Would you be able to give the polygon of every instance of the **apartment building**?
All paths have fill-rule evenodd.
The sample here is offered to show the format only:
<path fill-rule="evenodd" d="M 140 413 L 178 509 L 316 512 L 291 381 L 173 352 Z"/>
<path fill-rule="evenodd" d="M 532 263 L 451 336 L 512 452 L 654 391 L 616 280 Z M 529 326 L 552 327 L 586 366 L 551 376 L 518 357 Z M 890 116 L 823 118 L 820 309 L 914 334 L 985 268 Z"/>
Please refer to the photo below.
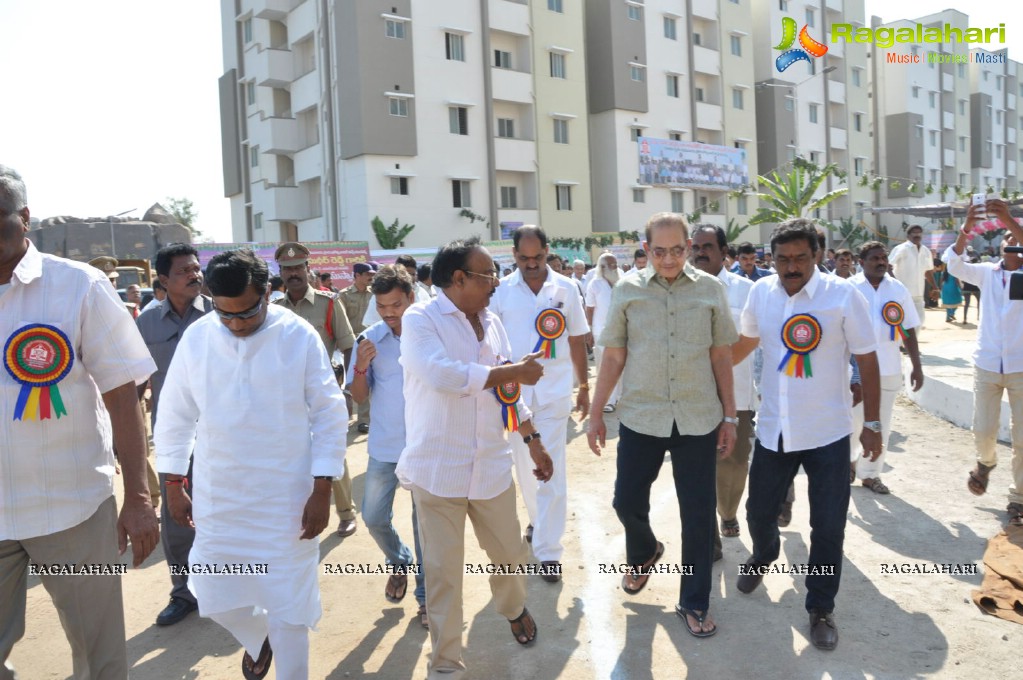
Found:
<path fill-rule="evenodd" d="M 1013 192 L 1019 190 L 1018 163 L 1023 162 L 1023 153 L 1018 145 L 1017 137 L 1023 126 L 1023 113 L 1019 106 L 1023 96 L 1023 85 L 1020 81 L 1020 63 L 1008 59 L 1007 50 L 989 51 L 975 48 L 970 51 L 971 61 L 968 65 L 970 89 L 970 142 L 968 146 L 970 158 L 970 170 L 969 183 L 961 182 L 962 186 L 976 187 L 980 191 L 999 194 L 1003 189 Z"/>
<path fill-rule="evenodd" d="M 759 174 L 769 174 L 772 170 L 788 171 L 791 160 L 798 155 L 821 166 L 834 162 L 847 175 L 846 184 L 832 177 L 819 190 L 820 194 L 846 185 L 850 191 L 824 208 L 819 217 L 835 222 L 843 218 L 859 219 L 860 207 L 873 202 L 870 189 L 856 184 L 859 177 L 872 170 L 871 159 L 875 157 L 870 138 L 871 110 L 868 51 L 866 43 L 827 40 L 833 23 L 847 23 L 859 28 L 864 25 L 864 0 L 752 0 L 752 18 L 757 30 L 753 38 Z M 827 44 L 827 51 L 822 57 L 796 62 L 780 73 L 776 67 L 777 45 L 783 43 L 784 18 L 792 19 L 800 31 L 805 25 L 810 36 Z M 763 225 L 760 240 L 766 241 L 773 225 Z"/>
<path fill-rule="evenodd" d="M 558 236 L 586 235 L 591 229 L 583 0 L 358 0 L 222 0 L 225 75 L 220 79 L 225 193 L 231 199 L 234 240 L 375 240 L 370 225 L 373 218 L 417 225 L 405 245 L 432 246 L 471 234 L 494 239 L 521 223 L 539 223 Z"/>
<path fill-rule="evenodd" d="M 730 217 L 744 222 L 755 208 L 755 200 L 729 199 L 727 189 L 692 188 L 700 183 L 651 181 L 650 173 L 641 173 L 639 155 L 643 146 L 668 141 L 698 143 L 741 150 L 747 177 L 757 166 L 752 56 L 752 19 L 747 0 L 588 0 L 586 4 L 586 31 L 591 171 L 594 231 L 639 230 L 653 211 L 704 212 L 700 220 L 724 226 Z"/>

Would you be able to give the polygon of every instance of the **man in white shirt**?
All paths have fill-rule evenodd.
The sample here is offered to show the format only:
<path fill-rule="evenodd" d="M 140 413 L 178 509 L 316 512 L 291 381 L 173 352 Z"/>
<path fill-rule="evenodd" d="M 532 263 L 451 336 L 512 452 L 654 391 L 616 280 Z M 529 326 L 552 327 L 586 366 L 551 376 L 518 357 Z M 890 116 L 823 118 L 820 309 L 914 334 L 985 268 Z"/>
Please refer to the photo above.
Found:
<path fill-rule="evenodd" d="M 924 380 L 916 334 L 920 321 L 910 293 L 901 283 L 888 274 L 888 261 L 886 247 L 878 241 L 870 241 L 860 247 L 859 258 L 863 271 L 848 279 L 867 299 L 876 340 L 881 386 L 880 410 L 882 453 L 875 461 L 864 457 L 862 447 L 853 443 L 851 455 L 852 473 L 861 480 L 863 485 L 878 494 L 887 494 L 891 491 L 880 479 L 888 446 L 891 422 L 895 399 L 903 384 L 902 361 L 900 346 L 904 346 L 912 365 L 910 380 L 913 391 L 919 391 Z M 863 403 L 854 396 L 854 432 L 861 428 L 864 419 Z M 837 252 L 836 260 L 842 265 L 844 249 Z"/>
<path fill-rule="evenodd" d="M 847 375 L 850 352 L 856 357 L 861 375 L 866 421 L 859 436 L 865 452 L 874 460 L 880 455 L 879 376 L 874 334 L 866 300 L 851 283 L 816 270 L 817 232 L 811 219 L 794 218 L 781 223 L 772 234 L 771 245 L 778 273 L 754 283 L 741 318 L 741 337 L 733 349 L 736 362 L 744 358 L 759 343 L 763 344 L 764 368 L 754 456 L 750 471 L 747 521 L 753 544 L 752 555 L 741 570 L 736 588 L 747 594 L 759 586 L 768 567 L 780 554 L 778 514 L 789 487 L 801 465 L 807 474 L 811 532 L 805 607 L 810 615 L 810 641 L 820 649 L 834 649 L 839 639 L 832 613 L 840 582 L 845 526 L 850 493 L 848 484 L 852 407 Z"/>
<path fill-rule="evenodd" d="M 433 296 L 430 289 L 417 279 L 418 275 L 418 271 L 415 258 L 410 255 L 400 255 L 395 260 L 394 265 L 403 267 L 408 272 L 414 283 L 415 302 L 427 302 L 431 300 Z M 368 327 L 381 320 L 375 301 L 371 296 L 363 318 L 363 323 L 364 327 Z"/>
<path fill-rule="evenodd" d="M 977 465 L 970 474 L 968 485 L 971 492 L 979 496 L 986 492 L 990 471 L 997 464 L 996 445 L 1002 394 L 1007 391 L 1011 413 L 1012 463 L 1013 485 L 1009 488 L 1007 508 L 1010 524 L 1018 526 L 1023 525 L 1023 301 L 1010 299 L 1010 278 L 1022 275 L 1023 255 L 1005 252 L 1005 246 L 1017 246 L 1023 242 L 1023 231 L 1011 216 L 1007 205 L 1001 200 L 991 200 L 984 206 L 971 206 L 966 220 L 954 244 L 945 251 L 943 258 L 951 275 L 977 286 L 982 292 L 980 298 L 981 312 L 976 349 L 973 356 L 975 367 L 975 401 L 973 426 L 977 451 Z M 985 211 L 989 217 L 995 217 L 1010 233 L 1003 241 L 1001 263 L 968 263 L 964 257 L 965 245 L 972 236 L 972 230 Z"/>
<path fill-rule="evenodd" d="M 922 246 L 923 228 L 919 225 L 912 225 L 907 230 L 907 240 L 891 250 L 888 258 L 895 276 L 909 291 L 921 323 L 917 335 L 923 327 L 925 318 L 924 296 L 925 292 L 925 282 L 933 268 L 933 255 L 928 247 Z"/>
<path fill-rule="evenodd" d="M 144 312 L 158 306 L 167 296 L 167 292 L 158 279 L 153 281 L 152 287 L 153 293 L 153 298 L 145 306 L 141 311 Z"/>
<path fill-rule="evenodd" d="M 104 274 L 97 268 L 39 252 L 26 237 L 30 222 L 24 181 L 14 169 L 0 165 L 0 340 L 6 348 L 0 379 L 0 586 L 0 677 L 13 678 L 13 670 L 6 662 L 14 645 L 24 635 L 29 561 L 37 565 L 100 565 L 105 575 L 39 574 L 55 607 L 72 650 L 74 678 L 126 679 L 128 670 L 118 553 L 124 554 L 130 539 L 134 566 L 138 568 L 159 542 L 159 528 L 146 478 L 146 437 L 136 389 L 156 368 L 131 317 Z M 112 443 L 118 448 L 125 499 L 119 517 L 113 491 L 115 468 Z"/>
<path fill-rule="evenodd" d="M 745 489 L 753 437 L 753 419 L 757 403 L 757 397 L 753 382 L 752 355 L 733 366 L 733 384 L 738 422 L 736 443 L 731 456 L 718 460 L 716 473 L 717 509 L 721 520 L 720 531 L 715 526 L 714 560 L 722 559 L 721 536 L 736 537 L 741 534 L 736 512 Z M 719 279 L 725 287 L 732 318 L 737 328 L 753 282 L 748 278 L 724 269 L 724 259 L 727 253 L 727 236 L 721 227 L 708 224 L 698 224 L 693 227 L 691 251 L 692 262 L 695 267 Z"/>
<path fill-rule="evenodd" d="M 619 279 L 619 272 L 615 256 L 611 253 L 604 253 L 598 259 L 597 274 L 587 287 L 586 292 L 586 319 L 592 330 L 592 335 L 594 342 L 594 357 L 596 370 L 599 371 L 604 353 L 604 346 L 600 344 L 600 337 L 606 324 L 607 316 L 611 303 L 612 290 Z M 622 390 L 620 378 L 616 383 L 603 410 L 606 414 L 614 412 Z"/>
<path fill-rule="evenodd" d="M 509 337 L 513 356 L 523 356 L 535 351 L 543 351 L 544 377 L 534 386 L 522 386 L 522 400 L 533 414 L 532 423 L 541 434 L 558 474 L 548 483 L 538 484 L 532 473 L 533 465 L 528 449 L 517 436 L 511 439 L 519 485 L 533 530 L 531 541 L 534 555 L 548 571 L 542 577 L 550 583 L 561 579 L 562 537 L 566 526 L 567 510 L 566 452 L 568 419 L 572 411 L 573 374 L 580 387 L 574 405 L 584 420 L 589 410 L 588 362 L 585 342 L 589 329 L 576 287 L 573 282 L 549 269 L 546 264 L 548 246 L 546 233 L 538 226 L 526 225 L 513 232 L 513 254 L 518 268 L 503 279 L 490 302 L 490 311 L 498 315 Z"/>
<path fill-rule="evenodd" d="M 427 594 L 427 611 L 432 647 L 429 678 L 456 678 L 466 670 L 462 657 L 462 582 L 464 571 L 464 527 L 466 516 L 472 521 L 478 539 L 493 565 L 521 565 L 526 557 L 517 517 L 511 451 L 504 432 L 518 424 L 518 433 L 529 445 L 537 479 L 545 483 L 556 473 L 531 421 L 529 409 L 517 399 L 520 384 L 535 385 L 545 371 L 535 352 L 512 364 L 510 344 L 499 318 L 486 308 L 499 282 L 491 255 L 474 239 L 449 243 L 440 249 L 433 263 L 433 282 L 441 291 L 428 304 L 412 306 L 402 318 L 401 363 L 404 369 L 406 444 L 395 472 L 404 487 L 410 488 L 418 511 Z M 493 574 L 489 580 L 497 611 L 509 620 L 516 642 L 525 645 L 536 639 L 537 625 L 525 607 L 525 576 Z"/>
<path fill-rule="evenodd" d="M 321 615 L 317 570 L 319 559 L 318 536 L 329 523 L 332 479 L 342 475 L 348 412 L 319 332 L 298 315 L 269 302 L 267 263 L 246 248 L 216 254 L 206 268 L 206 281 L 213 298 L 214 310 L 190 326 L 176 349 L 163 389 L 155 434 L 158 470 L 165 474 L 166 498 L 173 521 L 197 529 L 188 562 L 193 571 L 187 585 L 198 601 L 200 614 L 221 624 L 245 648 L 242 664 L 244 677 L 264 677 L 274 653 L 277 657 L 277 677 L 302 679 L 308 676 L 308 629 L 315 626 Z M 193 460 L 195 505 L 182 482 Z M 225 565 L 243 565 L 244 573 L 215 573 Z"/>

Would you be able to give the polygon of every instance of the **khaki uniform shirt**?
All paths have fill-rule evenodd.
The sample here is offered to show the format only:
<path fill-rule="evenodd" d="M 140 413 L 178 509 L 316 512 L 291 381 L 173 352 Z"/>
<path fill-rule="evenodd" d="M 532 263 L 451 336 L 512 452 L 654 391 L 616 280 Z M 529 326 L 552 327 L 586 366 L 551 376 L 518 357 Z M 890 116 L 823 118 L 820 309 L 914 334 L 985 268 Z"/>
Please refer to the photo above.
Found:
<path fill-rule="evenodd" d="M 344 309 L 332 293 L 315 289 L 309 286 L 304 297 L 294 304 L 287 295 L 273 303 L 289 309 L 310 323 L 318 333 L 330 357 L 335 350 L 342 352 L 351 349 L 354 345 L 355 337 Z M 326 329 L 327 311 L 330 305 L 334 306 L 332 318 L 332 333 Z"/>
<path fill-rule="evenodd" d="M 622 378 L 623 394 L 617 406 L 620 422 L 628 428 L 645 435 L 668 438 L 674 424 L 681 435 L 705 435 L 718 426 L 724 416 L 710 359 L 710 348 L 733 344 L 738 338 L 724 286 L 717 278 L 687 265 L 671 285 L 651 267 L 624 276 L 613 290 L 606 325 L 597 343 L 605 347 L 626 348 L 627 355 Z"/>
<path fill-rule="evenodd" d="M 365 292 L 360 292 L 353 284 L 338 293 L 338 298 L 345 309 L 353 330 L 356 335 L 362 334 L 366 327 L 363 320 L 373 293 L 367 288 Z"/>

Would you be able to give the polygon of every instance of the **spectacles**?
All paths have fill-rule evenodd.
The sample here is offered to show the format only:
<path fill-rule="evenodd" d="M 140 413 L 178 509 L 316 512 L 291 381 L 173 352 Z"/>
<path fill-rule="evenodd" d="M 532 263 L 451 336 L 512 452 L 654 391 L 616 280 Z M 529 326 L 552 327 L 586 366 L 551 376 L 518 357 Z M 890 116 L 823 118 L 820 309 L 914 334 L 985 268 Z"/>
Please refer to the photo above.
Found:
<path fill-rule="evenodd" d="M 256 316 L 261 311 L 264 301 L 262 296 L 255 306 L 241 312 L 233 313 L 224 312 L 222 311 L 214 305 L 214 307 L 221 320 L 228 321 L 235 319 L 240 319 L 245 320 Z"/>
<path fill-rule="evenodd" d="M 655 259 L 661 259 L 670 253 L 671 257 L 678 259 L 682 258 L 685 252 L 685 246 L 678 245 L 670 248 L 658 247 L 651 248 L 651 253 Z"/>
<path fill-rule="evenodd" d="M 468 270 L 463 269 L 462 271 L 466 274 L 472 276 L 477 276 L 483 278 L 488 279 L 491 284 L 498 283 L 499 281 L 499 277 L 496 272 L 480 273 L 475 272 Z"/>

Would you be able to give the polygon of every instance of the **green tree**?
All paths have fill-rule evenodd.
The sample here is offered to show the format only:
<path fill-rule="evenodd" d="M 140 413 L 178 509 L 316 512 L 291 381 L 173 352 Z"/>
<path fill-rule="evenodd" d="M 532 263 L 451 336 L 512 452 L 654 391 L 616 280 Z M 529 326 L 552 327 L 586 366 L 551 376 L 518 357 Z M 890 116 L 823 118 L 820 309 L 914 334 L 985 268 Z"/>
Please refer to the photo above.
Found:
<path fill-rule="evenodd" d="M 731 244 L 738 242 L 741 235 L 748 227 L 749 225 L 740 226 L 735 218 L 729 218 L 725 230 L 727 243 Z"/>
<path fill-rule="evenodd" d="M 829 164 L 821 168 L 797 157 L 790 172 L 781 174 L 776 170 L 767 175 L 757 176 L 761 190 L 753 194 L 759 199 L 760 205 L 757 213 L 749 221 L 750 225 L 773 222 L 781 222 L 792 217 L 807 217 L 813 212 L 848 192 L 848 187 L 838 188 L 814 199 L 814 194 L 829 176 L 835 176 L 842 180 L 841 172 L 836 164 Z"/>
<path fill-rule="evenodd" d="M 838 231 L 842 239 L 838 247 L 846 247 L 852 249 L 870 240 L 870 234 L 863 223 L 857 223 L 850 217 L 844 217 L 839 220 L 837 224 L 832 224 L 828 225 L 831 231 Z"/>
<path fill-rule="evenodd" d="M 201 232 L 196 226 L 199 215 L 195 209 L 193 201 L 185 197 L 178 198 L 172 197 L 167 197 L 167 212 L 175 218 L 177 222 L 186 227 L 194 237 L 200 236 Z"/>
<path fill-rule="evenodd" d="M 391 225 L 385 226 L 379 216 L 375 216 L 371 222 L 372 228 L 381 247 L 386 250 L 396 249 L 404 245 L 403 241 L 406 236 L 414 230 L 415 225 L 406 224 L 399 227 L 399 222 L 397 217 Z"/>

